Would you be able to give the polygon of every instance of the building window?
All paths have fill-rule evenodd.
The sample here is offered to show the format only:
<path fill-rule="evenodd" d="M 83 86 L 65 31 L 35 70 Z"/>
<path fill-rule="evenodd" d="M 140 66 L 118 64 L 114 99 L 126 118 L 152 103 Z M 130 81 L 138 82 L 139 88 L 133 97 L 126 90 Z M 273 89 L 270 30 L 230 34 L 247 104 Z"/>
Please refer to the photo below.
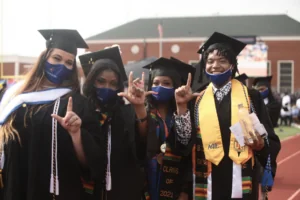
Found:
<path fill-rule="evenodd" d="M 267 76 L 271 76 L 272 74 L 271 66 L 271 62 L 269 59 L 267 62 Z"/>
<path fill-rule="evenodd" d="M 291 93 L 293 93 L 293 80 L 294 62 L 292 61 L 279 61 L 278 70 L 278 89 L 280 93 L 286 92 Z"/>
<path fill-rule="evenodd" d="M 176 54 L 180 52 L 180 46 L 177 44 L 175 44 L 171 46 L 171 49 L 172 53 Z"/>

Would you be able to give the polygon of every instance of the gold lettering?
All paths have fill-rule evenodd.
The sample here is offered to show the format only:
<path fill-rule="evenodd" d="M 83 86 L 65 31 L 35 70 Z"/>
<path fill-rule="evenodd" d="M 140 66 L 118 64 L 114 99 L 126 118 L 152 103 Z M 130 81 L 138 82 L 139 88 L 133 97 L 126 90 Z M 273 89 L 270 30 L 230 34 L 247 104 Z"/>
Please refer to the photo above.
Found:
<path fill-rule="evenodd" d="M 173 198 L 173 192 L 169 191 L 161 190 L 160 193 L 161 198 L 162 197 Z"/>
<path fill-rule="evenodd" d="M 179 169 L 174 167 L 172 167 L 164 166 L 163 168 L 163 172 L 177 174 L 179 173 Z"/>
<path fill-rule="evenodd" d="M 172 179 L 166 179 L 166 183 L 169 184 L 173 184 L 174 182 L 174 180 Z"/>

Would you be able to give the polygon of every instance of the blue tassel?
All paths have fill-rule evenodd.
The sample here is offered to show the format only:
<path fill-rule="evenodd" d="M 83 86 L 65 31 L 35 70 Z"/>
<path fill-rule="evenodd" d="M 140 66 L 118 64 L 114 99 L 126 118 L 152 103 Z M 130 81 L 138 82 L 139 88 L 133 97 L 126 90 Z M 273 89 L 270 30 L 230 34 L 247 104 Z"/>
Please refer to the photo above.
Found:
<path fill-rule="evenodd" d="M 267 187 L 265 186 L 272 187 L 274 183 L 274 182 L 273 178 L 272 173 L 270 170 L 264 169 L 264 173 L 263 174 L 261 183 L 262 187 Z"/>

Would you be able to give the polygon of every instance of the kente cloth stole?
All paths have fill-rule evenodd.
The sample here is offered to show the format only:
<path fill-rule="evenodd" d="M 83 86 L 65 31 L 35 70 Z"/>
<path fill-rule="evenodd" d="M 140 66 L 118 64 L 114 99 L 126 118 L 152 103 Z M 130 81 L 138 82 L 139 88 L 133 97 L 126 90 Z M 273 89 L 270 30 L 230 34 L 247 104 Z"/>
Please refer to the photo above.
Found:
<path fill-rule="evenodd" d="M 211 199 L 211 192 L 212 188 L 211 177 L 212 163 L 218 165 L 224 156 L 224 152 L 222 142 L 221 132 L 218 119 L 215 102 L 212 85 L 210 84 L 205 91 L 203 95 L 196 100 L 195 109 L 195 122 L 197 133 L 197 137 L 196 144 L 193 149 L 193 170 L 195 175 L 195 179 L 194 191 L 195 189 L 194 198 L 196 200 L 204 200 Z M 241 147 L 236 140 L 233 134 L 231 134 L 229 156 L 237 167 L 238 170 L 233 169 L 233 174 L 237 171 L 241 171 L 239 187 L 242 191 L 237 191 L 242 193 L 243 196 L 248 195 L 252 190 L 252 186 L 251 173 L 254 162 L 252 150 L 246 146 Z M 231 98 L 231 123 L 232 125 L 238 122 L 238 104 L 242 104 L 250 110 L 250 100 L 247 88 L 238 81 L 233 79 L 232 81 Z"/>
<path fill-rule="evenodd" d="M 147 200 L 172 200 L 177 198 L 179 194 L 178 187 L 182 168 L 181 165 L 181 156 L 176 155 L 172 154 L 170 146 L 166 140 L 169 134 L 169 130 L 167 125 L 156 110 L 152 110 L 150 113 L 151 118 L 155 120 L 156 124 L 156 133 L 157 137 L 161 139 L 163 143 L 166 142 L 166 149 L 165 153 L 158 154 L 148 162 L 147 169 L 148 178 L 146 183 L 145 196 Z"/>

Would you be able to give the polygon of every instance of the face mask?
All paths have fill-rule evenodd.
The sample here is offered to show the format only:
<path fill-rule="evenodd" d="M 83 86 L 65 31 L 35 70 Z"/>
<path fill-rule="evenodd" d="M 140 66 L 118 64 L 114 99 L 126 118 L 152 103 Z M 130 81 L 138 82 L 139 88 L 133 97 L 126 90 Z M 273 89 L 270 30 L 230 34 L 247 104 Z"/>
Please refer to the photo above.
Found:
<path fill-rule="evenodd" d="M 118 97 L 117 95 L 117 91 L 113 90 L 109 88 L 96 88 L 96 95 L 98 99 L 101 103 L 105 104 L 110 103 L 114 103 L 112 102 L 116 101 L 117 97 Z"/>
<path fill-rule="evenodd" d="M 56 64 L 56 65 L 50 63 L 46 61 L 44 70 L 45 74 L 45 75 L 49 81 L 55 84 L 60 84 L 70 76 L 72 72 L 73 71 L 69 69 L 64 65 L 60 64 Z"/>
<path fill-rule="evenodd" d="M 269 94 L 269 89 L 264 90 L 266 91 L 260 92 L 260 93 L 263 99 L 267 98 Z"/>
<path fill-rule="evenodd" d="M 157 94 L 152 94 L 152 95 L 157 102 L 167 102 L 171 100 L 174 96 L 175 89 L 173 88 L 168 88 L 160 86 L 156 86 L 158 87 L 152 87 L 152 91 L 157 92 Z"/>
<path fill-rule="evenodd" d="M 211 74 L 205 71 L 207 76 L 211 81 L 211 82 L 217 86 L 221 86 L 225 84 L 229 79 L 232 75 L 232 69 L 228 69 L 228 70 L 222 73 L 218 74 Z"/>

